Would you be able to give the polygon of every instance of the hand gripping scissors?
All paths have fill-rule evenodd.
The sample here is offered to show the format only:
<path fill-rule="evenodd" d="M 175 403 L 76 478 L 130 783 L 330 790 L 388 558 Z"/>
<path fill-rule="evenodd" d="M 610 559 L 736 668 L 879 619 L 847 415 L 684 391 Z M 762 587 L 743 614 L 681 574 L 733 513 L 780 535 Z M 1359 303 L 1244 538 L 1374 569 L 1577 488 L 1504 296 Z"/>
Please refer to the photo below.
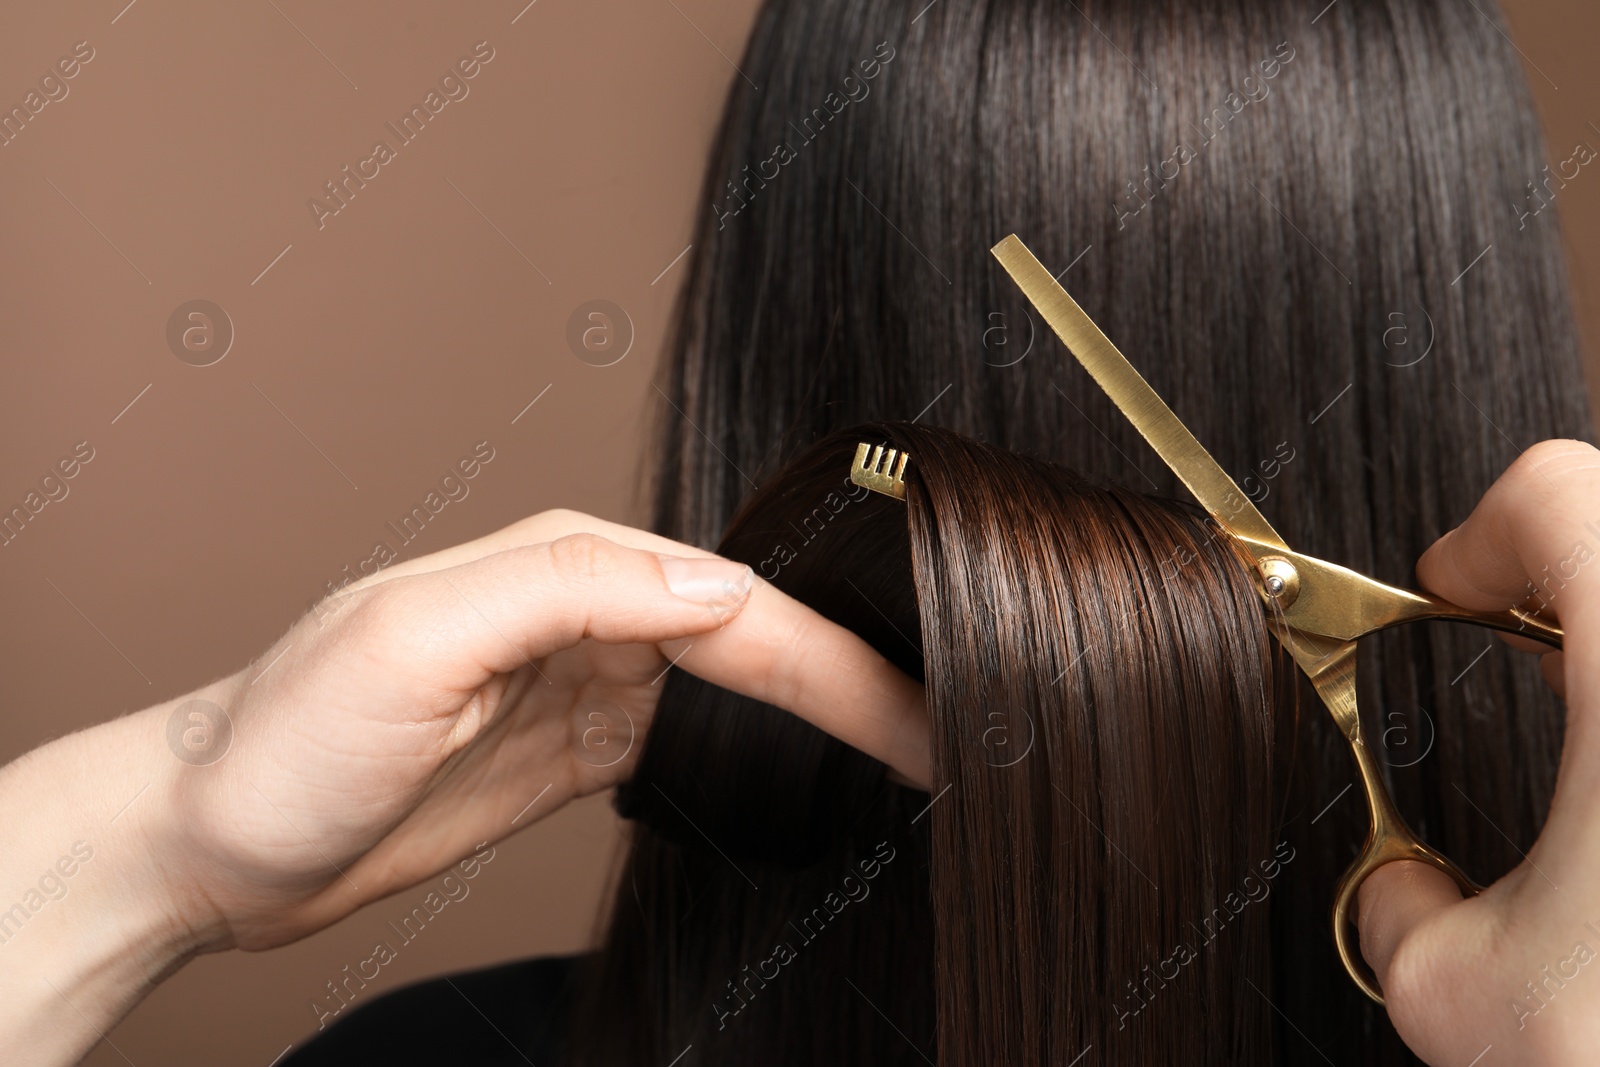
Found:
<path fill-rule="evenodd" d="M 1467 896 L 1481 889 L 1451 861 L 1418 839 L 1396 809 L 1374 756 L 1363 737 L 1356 700 L 1356 644 L 1361 637 L 1402 623 L 1434 619 L 1455 620 L 1531 637 L 1559 648 L 1563 637 L 1561 629 L 1517 608 L 1494 613 L 1465 609 L 1431 595 L 1389 586 L 1349 569 L 1291 550 L 1249 499 L 1104 334 L 1013 233 L 990 250 L 1074 356 L 1253 564 L 1257 586 L 1266 610 L 1270 630 L 1309 679 L 1352 749 L 1371 813 L 1369 831 L 1362 850 L 1338 883 L 1331 914 L 1339 957 L 1353 980 L 1373 1001 L 1384 1002 L 1378 980 L 1359 952 L 1353 910 L 1359 885 L 1378 867 L 1400 859 L 1428 863 L 1449 875 Z"/>

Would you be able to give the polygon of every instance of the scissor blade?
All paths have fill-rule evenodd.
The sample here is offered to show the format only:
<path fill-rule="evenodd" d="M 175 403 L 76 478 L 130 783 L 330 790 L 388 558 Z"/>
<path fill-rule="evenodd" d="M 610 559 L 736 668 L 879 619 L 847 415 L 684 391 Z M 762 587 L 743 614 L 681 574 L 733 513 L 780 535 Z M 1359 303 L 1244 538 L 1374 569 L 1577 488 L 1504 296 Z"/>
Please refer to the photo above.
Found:
<path fill-rule="evenodd" d="M 1099 328 L 1058 283 L 1014 233 L 996 244 L 991 251 L 1071 352 L 1204 507 L 1228 532 L 1263 544 L 1287 550 L 1287 546 L 1256 507 Z"/>

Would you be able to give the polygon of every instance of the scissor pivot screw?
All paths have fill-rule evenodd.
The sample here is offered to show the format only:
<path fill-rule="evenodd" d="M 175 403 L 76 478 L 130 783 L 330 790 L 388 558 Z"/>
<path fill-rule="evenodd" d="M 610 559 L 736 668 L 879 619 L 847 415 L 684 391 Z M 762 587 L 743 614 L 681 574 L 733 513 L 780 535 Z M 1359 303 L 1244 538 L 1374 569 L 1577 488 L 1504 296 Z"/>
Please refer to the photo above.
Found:
<path fill-rule="evenodd" d="M 1281 607 L 1287 607 L 1295 601 L 1300 589 L 1300 580 L 1297 570 L 1288 559 L 1273 556 L 1264 558 L 1257 564 L 1262 578 L 1264 591 L 1267 597 Z"/>

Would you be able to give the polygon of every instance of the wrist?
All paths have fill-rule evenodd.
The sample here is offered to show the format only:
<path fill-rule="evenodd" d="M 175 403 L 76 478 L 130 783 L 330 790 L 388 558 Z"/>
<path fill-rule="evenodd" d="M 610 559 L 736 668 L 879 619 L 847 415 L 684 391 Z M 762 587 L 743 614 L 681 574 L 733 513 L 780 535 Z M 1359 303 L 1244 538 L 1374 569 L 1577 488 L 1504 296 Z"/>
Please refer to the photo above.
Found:
<path fill-rule="evenodd" d="M 147 921 L 167 924 L 167 948 L 186 957 L 234 948 L 232 932 L 223 909 L 207 894 L 215 858 L 201 842 L 209 839 L 196 828 L 210 826 L 205 778 L 224 774 L 223 762 L 233 742 L 233 724 L 222 709 L 233 707 L 237 676 L 230 676 L 129 717 L 134 727 L 127 741 L 149 757 L 146 769 L 134 789 L 148 787 L 120 821 L 132 820 L 128 832 L 149 864 L 141 873 L 141 881 L 149 896 Z"/>
<path fill-rule="evenodd" d="M 183 866 L 162 850 L 175 818 L 170 806 L 174 758 L 163 741 L 165 719 L 182 698 L 59 739 L 0 769 L 0 807 L 10 823 L 6 853 L 0 860 L 0 1047 L 23 1052 L 23 1063 L 74 1063 L 140 999 L 194 955 L 224 945 L 219 928 L 182 896 Z"/>

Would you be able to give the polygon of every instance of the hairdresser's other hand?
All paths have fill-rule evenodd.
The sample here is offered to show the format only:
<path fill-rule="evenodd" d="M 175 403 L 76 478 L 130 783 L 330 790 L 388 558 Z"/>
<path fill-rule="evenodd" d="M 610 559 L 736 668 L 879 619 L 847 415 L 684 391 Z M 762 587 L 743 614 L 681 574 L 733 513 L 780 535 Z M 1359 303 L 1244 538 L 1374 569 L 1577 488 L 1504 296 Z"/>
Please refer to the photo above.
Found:
<path fill-rule="evenodd" d="M 926 780 L 926 735 L 915 730 L 919 689 L 857 638 L 756 578 L 751 569 L 671 541 L 569 512 L 545 513 L 489 537 L 382 571 L 300 622 L 250 669 L 229 680 L 215 697 L 234 719 L 233 751 L 210 769 L 180 768 L 170 782 L 175 808 L 188 816 L 168 841 L 191 885 L 189 904 L 222 944 L 259 949 L 304 935 L 366 903 L 420 880 L 573 799 L 612 786 L 630 773 L 671 661 L 717 683 L 786 707 L 891 763 L 904 774 Z"/>
<path fill-rule="evenodd" d="M 1543 831 L 1523 862 L 1480 895 L 1464 900 L 1446 876 L 1422 864 L 1398 861 L 1374 872 L 1359 891 L 1361 946 L 1383 986 L 1388 1014 L 1405 1042 L 1430 1064 L 1590 1064 L 1600 1051 L 1600 566 L 1594 566 L 1593 524 L 1600 516 L 1600 452 L 1577 441 L 1546 441 L 1531 448 L 1496 482 L 1463 524 L 1432 546 L 1417 565 L 1423 586 L 1463 606 L 1492 610 L 1525 603 L 1533 578 L 1559 566 L 1565 583 L 1544 612 L 1558 617 L 1565 634 L 1564 652 L 1542 651 L 1544 677 L 1567 696 L 1566 735 L 1556 794 Z"/>
<path fill-rule="evenodd" d="M 315 932 L 363 905 L 431 877 L 475 850 L 629 774 L 671 662 L 728 688 L 784 707 L 881 759 L 911 781 L 928 781 L 928 739 L 921 688 L 862 642 L 735 564 L 688 546 L 572 512 L 543 513 L 479 540 L 389 567 L 324 601 L 246 669 L 176 699 L 51 743 L 0 771 L 0 806 L 10 827 L 4 870 L 19 876 L 47 868 L 80 836 L 95 850 L 66 897 L 0 952 L 0 1047 L 52 1045 L 63 1063 L 190 955 L 234 947 L 265 949 Z M 186 753 L 187 700 L 207 700 L 226 711 L 232 738 L 221 752 Z"/>

